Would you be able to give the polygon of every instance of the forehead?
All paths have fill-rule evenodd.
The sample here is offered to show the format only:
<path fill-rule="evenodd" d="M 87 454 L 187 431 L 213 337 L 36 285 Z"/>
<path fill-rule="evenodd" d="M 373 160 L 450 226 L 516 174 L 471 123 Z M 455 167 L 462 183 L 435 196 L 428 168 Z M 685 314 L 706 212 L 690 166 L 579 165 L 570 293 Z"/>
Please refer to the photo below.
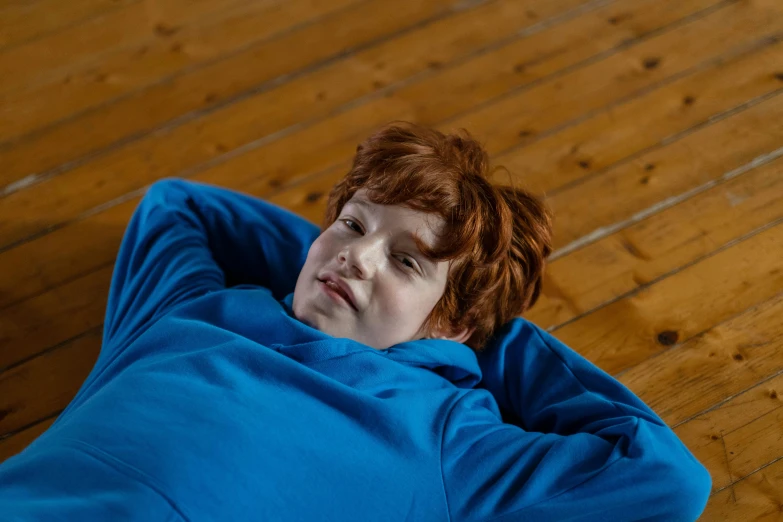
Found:
<path fill-rule="evenodd" d="M 443 219 L 435 213 L 428 213 L 412 209 L 399 205 L 382 205 L 370 202 L 366 189 L 359 189 L 345 205 L 346 209 L 352 210 L 357 209 L 380 221 L 378 225 L 391 232 L 398 232 L 418 235 L 429 245 L 433 245 L 444 225 Z"/>

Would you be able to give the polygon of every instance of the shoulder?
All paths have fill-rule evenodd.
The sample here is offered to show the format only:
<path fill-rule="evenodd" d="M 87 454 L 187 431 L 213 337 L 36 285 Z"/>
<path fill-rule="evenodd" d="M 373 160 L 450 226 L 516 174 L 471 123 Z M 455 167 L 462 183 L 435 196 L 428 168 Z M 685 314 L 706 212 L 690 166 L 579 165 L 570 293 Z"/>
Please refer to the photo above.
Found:
<path fill-rule="evenodd" d="M 476 388 L 463 391 L 456 396 L 451 404 L 444 424 L 444 428 L 467 422 L 476 421 L 480 419 L 484 422 L 495 423 L 503 423 L 502 418 L 498 404 L 494 397 L 488 390 L 481 388 Z"/>

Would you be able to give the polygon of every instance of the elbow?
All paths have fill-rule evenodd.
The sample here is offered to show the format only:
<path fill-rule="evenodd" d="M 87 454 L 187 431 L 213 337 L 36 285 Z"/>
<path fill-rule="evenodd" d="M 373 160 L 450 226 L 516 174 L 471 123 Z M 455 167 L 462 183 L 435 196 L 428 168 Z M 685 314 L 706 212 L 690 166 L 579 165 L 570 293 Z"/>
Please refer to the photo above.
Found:
<path fill-rule="evenodd" d="M 193 184 L 181 178 L 168 177 L 157 180 L 150 184 L 142 200 L 142 206 L 150 210 L 160 207 L 172 209 L 186 207 L 186 202 L 192 195 Z"/>
<path fill-rule="evenodd" d="M 706 468 L 668 426 L 647 422 L 641 422 L 632 446 L 631 457 L 641 467 L 636 471 L 645 479 L 648 486 L 646 498 L 650 507 L 658 514 L 654 519 L 669 522 L 692 522 L 697 520 L 705 509 L 712 490 L 712 479 L 709 472 Z"/>
<path fill-rule="evenodd" d="M 150 184 L 147 189 L 147 194 L 154 194 L 156 195 L 182 191 L 187 185 L 187 181 L 181 178 L 171 177 L 165 177 L 157 180 Z"/>
<path fill-rule="evenodd" d="M 665 463 L 668 472 L 660 474 L 666 493 L 665 506 L 661 506 L 666 512 L 665 520 L 673 521 L 692 522 L 698 520 L 706 507 L 712 488 L 712 479 L 708 470 L 683 446 L 685 453 L 677 452 L 673 453 L 670 460 Z"/>
<path fill-rule="evenodd" d="M 679 504 L 679 509 L 682 514 L 683 520 L 694 521 L 700 517 L 707 505 L 712 489 L 712 480 L 709 471 L 699 462 L 694 457 L 692 460 L 684 465 L 679 467 L 675 477 L 675 483 L 681 485 L 677 490 L 677 497 Z"/>

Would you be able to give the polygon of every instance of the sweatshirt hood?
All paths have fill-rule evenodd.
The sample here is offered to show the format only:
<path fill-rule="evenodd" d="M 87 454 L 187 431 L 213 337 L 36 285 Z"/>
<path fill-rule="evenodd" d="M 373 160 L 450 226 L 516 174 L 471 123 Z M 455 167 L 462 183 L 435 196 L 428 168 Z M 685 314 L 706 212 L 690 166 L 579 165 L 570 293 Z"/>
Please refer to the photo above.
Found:
<path fill-rule="evenodd" d="M 429 370 L 452 382 L 457 387 L 469 389 L 474 388 L 481 380 L 482 376 L 477 357 L 474 351 L 466 345 L 453 341 L 438 339 L 422 339 L 400 343 L 383 350 L 378 350 L 358 342 L 347 339 L 351 346 L 350 351 L 360 352 L 365 351 L 374 353 L 410 367 L 416 367 Z M 296 319 L 292 309 L 294 292 L 285 296 L 280 302 L 287 315 L 292 318 Z"/>

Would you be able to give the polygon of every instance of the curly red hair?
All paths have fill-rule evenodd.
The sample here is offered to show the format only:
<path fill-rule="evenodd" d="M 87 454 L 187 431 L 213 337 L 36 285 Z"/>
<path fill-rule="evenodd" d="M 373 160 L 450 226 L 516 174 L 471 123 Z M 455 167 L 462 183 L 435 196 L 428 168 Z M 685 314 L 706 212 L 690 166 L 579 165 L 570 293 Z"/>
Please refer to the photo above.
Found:
<path fill-rule="evenodd" d="M 431 259 L 452 261 L 444 294 L 426 319 L 424 332 L 433 332 L 443 325 L 446 331 L 457 332 L 464 328 L 474 328 L 474 332 L 465 343 L 475 351 L 481 352 L 495 330 L 532 306 L 539 297 L 546 259 L 552 251 L 552 215 L 540 199 L 521 189 L 490 184 L 489 154 L 465 129 L 446 135 L 436 130 L 400 120 L 385 125 L 359 144 L 350 171 L 330 192 L 322 229 L 328 228 L 338 217 L 345 203 L 360 189 L 367 189 L 369 199 L 376 204 L 397 205 L 440 216 L 445 223 L 441 239 L 431 248 L 424 244 L 417 244 L 421 251 Z"/>

